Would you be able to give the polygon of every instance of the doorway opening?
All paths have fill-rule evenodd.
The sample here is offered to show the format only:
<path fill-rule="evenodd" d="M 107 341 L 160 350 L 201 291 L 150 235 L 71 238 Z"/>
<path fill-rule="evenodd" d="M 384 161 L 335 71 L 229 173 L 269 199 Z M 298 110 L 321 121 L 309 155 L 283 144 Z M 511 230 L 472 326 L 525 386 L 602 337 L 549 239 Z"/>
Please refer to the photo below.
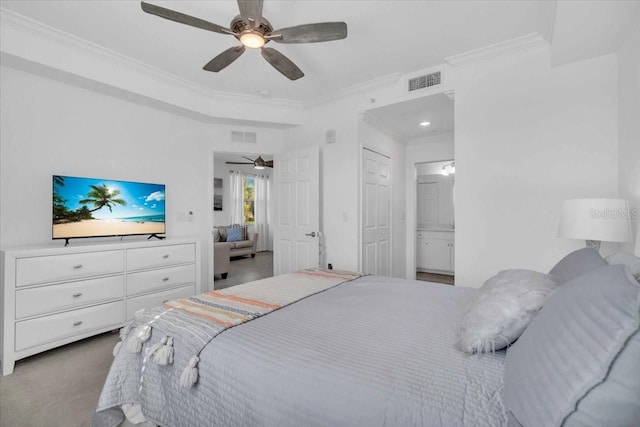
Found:
<path fill-rule="evenodd" d="M 220 289 L 273 276 L 273 232 L 271 223 L 273 216 L 272 190 L 273 156 L 263 154 L 219 152 L 213 152 L 213 203 L 211 251 L 213 255 L 210 259 L 212 276 L 209 280 L 213 289 Z M 240 233 L 234 233 L 233 238 L 228 237 L 228 227 L 240 228 Z"/>
<path fill-rule="evenodd" d="M 455 177 L 455 163 L 453 159 L 443 161 L 419 163 L 415 165 L 416 175 L 416 279 L 453 285 L 455 278 Z"/>

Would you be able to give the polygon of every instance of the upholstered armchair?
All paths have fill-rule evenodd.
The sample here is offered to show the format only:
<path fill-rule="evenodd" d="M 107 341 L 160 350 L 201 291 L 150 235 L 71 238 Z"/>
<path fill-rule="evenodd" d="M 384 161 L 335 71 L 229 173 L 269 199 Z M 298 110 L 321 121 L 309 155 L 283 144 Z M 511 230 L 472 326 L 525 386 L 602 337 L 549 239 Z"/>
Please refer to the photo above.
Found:
<path fill-rule="evenodd" d="M 254 258 L 257 250 L 258 233 L 249 233 L 246 225 L 241 225 L 236 224 L 229 226 L 222 226 L 214 227 L 212 233 L 213 233 L 214 243 L 219 242 L 225 242 L 230 244 L 230 256 L 235 257 L 249 255 Z M 232 240 L 228 238 L 229 230 L 238 230 L 236 238 Z"/>
<path fill-rule="evenodd" d="M 230 243 L 226 242 L 214 242 L 214 275 L 220 275 L 222 279 L 226 279 L 230 268 L 230 255 L 231 247 Z"/>

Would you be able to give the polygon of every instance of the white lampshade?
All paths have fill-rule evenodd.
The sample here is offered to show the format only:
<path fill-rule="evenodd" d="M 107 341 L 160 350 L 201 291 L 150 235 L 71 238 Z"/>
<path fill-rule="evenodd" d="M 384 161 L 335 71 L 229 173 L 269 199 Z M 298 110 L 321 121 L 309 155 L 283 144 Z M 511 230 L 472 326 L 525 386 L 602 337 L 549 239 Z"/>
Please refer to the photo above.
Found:
<path fill-rule="evenodd" d="M 626 200 L 618 199 L 571 199 L 563 202 L 562 215 L 558 235 L 561 237 L 595 241 L 626 242 L 631 241 L 632 233 L 630 218 L 629 205 Z"/>

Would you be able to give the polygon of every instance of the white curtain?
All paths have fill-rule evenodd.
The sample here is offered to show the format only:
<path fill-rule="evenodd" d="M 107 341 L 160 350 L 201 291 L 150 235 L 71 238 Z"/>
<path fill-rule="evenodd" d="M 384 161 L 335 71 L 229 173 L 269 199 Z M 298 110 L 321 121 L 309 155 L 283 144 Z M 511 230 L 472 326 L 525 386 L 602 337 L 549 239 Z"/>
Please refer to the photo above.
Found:
<path fill-rule="evenodd" d="M 229 176 L 230 188 L 230 201 L 229 205 L 230 211 L 230 224 L 243 224 L 244 220 L 243 209 L 243 177 L 241 173 L 236 171 L 232 171 Z"/>
<path fill-rule="evenodd" d="M 255 225 L 255 231 L 258 235 L 257 251 L 264 251 L 269 249 L 269 208 L 270 192 L 269 177 L 265 175 L 257 175 L 255 181 L 255 199 L 254 203 Z"/>

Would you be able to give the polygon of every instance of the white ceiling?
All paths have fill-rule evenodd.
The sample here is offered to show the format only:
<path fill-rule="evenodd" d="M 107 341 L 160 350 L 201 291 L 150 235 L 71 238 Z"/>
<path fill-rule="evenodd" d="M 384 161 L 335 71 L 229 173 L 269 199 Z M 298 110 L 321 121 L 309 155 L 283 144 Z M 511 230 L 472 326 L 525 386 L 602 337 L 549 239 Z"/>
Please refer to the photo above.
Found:
<path fill-rule="evenodd" d="M 401 140 L 406 142 L 454 132 L 454 102 L 446 95 L 442 93 L 368 110 L 368 114 L 384 127 L 389 130 Z M 430 122 L 429 126 L 421 126 L 420 122 Z"/>
<path fill-rule="evenodd" d="M 456 1 L 362 0 L 313 0 L 299 1 L 265 0 L 263 14 L 276 29 L 307 23 L 329 21 L 345 21 L 348 26 L 348 36 L 345 40 L 311 44 L 270 44 L 295 62 L 307 74 L 302 79 L 291 82 L 272 68 L 257 51 L 250 50 L 219 74 L 202 71 L 203 65 L 224 50 L 239 43 L 234 37 L 206 31 L 163 19 L 143 12 L 139 1 L 87 0 L 66 1 L 2 0 L 2 7 L 72 35 L 214 90 L 255 96 L 266 90 L 273 98 L 307 101 L 371 80 L 399 73 L 406 74 L 443 63 L 443 58 L 536 32 L 548 39 L 553 25 L 554 1 L 460 0 Z M 149 2 L 225 26 L 239 13 L 235 0 L 167 1 L 149 0 Z"/>
<path fill-rule="evenodd" d="M 270 44 L 295 62 L 307 75 L 293 83 L 273 69 L 257 51 L 249 50 L 219 74 L 201 70 L 210 59 L 238 42 L 232 37 L 187 26 L 144 13 L 138 0 L 0 0 L 0 10 L 13 12 L 214 91 L 253 96 L 266 92 L 270 98 L 302 102 L 317 100 L 336 92 L 371 80 L 428 69 L 443 63 L 445 58 L 497 43 L 536 33 L 552 44 L 554 66 L 616 51 L 618 41 L 627 26 L 637 24 L 640 13 L 640 1 L 618 0 L 566 1 L 546 0 L 265 0 L 263 13 L 275 29 L 313 22 L 344 21 L 349 26 L 346 40 L 311 44 Z M 369 114 L 406 142 L 453 131 L 453 102 L 441 94 L 372 110 Z M 236 0 L 163 1 L 147 0 L 151 3 L 225 26 L 239 13 Z M 416 124 L 424 119 L 433 124 L 425 129 Z"/>

